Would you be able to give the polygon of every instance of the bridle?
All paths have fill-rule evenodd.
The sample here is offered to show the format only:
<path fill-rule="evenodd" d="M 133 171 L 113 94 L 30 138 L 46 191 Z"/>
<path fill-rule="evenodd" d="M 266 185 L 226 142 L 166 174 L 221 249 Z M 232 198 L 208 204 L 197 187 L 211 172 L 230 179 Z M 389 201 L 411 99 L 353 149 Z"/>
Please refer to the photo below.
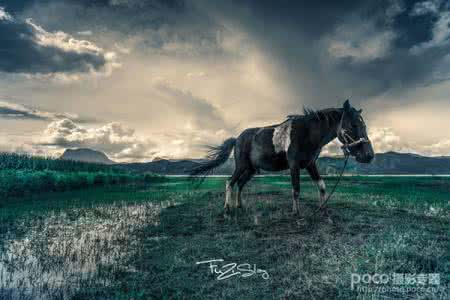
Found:
<path fill-rule="evenodd" d="M 351 153 L 350 148 L 360 145 L 360 144 L 369 143 L 369 140 L 365 138 L 360 138 L 357 140 L 353 139 L 342 126 L 345 114 L 345 111 L 343 111 L 342 114 L 337 130 L 337 135 L 340 140 L 343 141 L 343 146 L 342 144 L 341 148 L 343 151 L 345 156 L 349 156 Z"/>
<path fill-rule="evenodd" d="M 338 178 L 335 183 L 331 191 L 328 196 L 320 205 L 310 216 L 310 217 L 316 214 L 324 208 L 334 193 L 337 187 L 340 182 L 348 162 L 351 153 L 350 148 L 354 147 L 361 144 L 369 143 L 369 140 L 365 138 L 360 138 L 357 140 L 353 139 L 342 126 L 345 113 L 345 111 L 343 111 L 337 130 L 337 136 L 344 142 L 341 148 L 343 150 L 345 158 L 344 163 Z M 300 220 L 305 219 L 304 217 Z"/>

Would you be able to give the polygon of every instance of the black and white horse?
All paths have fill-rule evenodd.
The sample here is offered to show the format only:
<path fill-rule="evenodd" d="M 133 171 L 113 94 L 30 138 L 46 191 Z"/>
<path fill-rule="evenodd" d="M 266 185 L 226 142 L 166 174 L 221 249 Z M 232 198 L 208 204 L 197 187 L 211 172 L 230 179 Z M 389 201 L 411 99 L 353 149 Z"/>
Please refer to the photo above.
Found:
<path fill-rule="evenodd" d="M 200 175 L 208 173 L 225 162 L 229 157 L 234 147 L 235 171 L 226 185 L 225 210 L 229 209 L 232 189 L 237 182 L 238 188 L 236 199 L 236 207 L 241 207 L 241 193 L 244 186 L 258 170 L 275 171 L 290 170 L 291 180 L 293 189 L 292 196 L 293 212 L 298 213 L 298 200 L 300 188 L 300 179 L 299 175 L 300 169 L 306 169 L 318 186 L 321 204 L 325 199 L 325 184 L 318 171 L 316 161 L 322 148 L 337 137 L 343 145 L 343 150 L 354 156 L 357 161 L 363 163 L 370 163 L 374 157 L 374 152 L 370 141 L 367 135 L 366 126 L 361 115 L 362 110 L 355 110 L 347 99 L 342 108 L 331 108 L 318 111 L 305 110 L 305 114 L 289 116 L 285 121 L 280 124 L 264 127 L 246 129 L 236 138 L 229 138 L 220 146 L 212 147 L 209 159 L 201 164 L 192 171 L 192 175 Z"/>

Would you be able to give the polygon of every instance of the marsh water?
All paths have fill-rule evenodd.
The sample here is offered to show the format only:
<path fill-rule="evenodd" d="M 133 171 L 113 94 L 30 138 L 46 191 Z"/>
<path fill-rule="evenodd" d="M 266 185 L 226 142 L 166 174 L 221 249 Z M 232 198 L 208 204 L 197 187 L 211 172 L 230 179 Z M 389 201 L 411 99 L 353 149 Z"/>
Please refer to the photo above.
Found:
<path fill-rule="evenodd" d="M 147 203 L 131 204 L 117 200 L 109 204 L 102 204 L 89 207 L 82 207 L 53 210 L 35 215 L 32 210 L 28 212 L 34 217 L 23 215 L 12 222 L 2 224 L 2 240 L 0 251 L 0 292 L 5 298 L 22 299 L 47 299 L 51 296 L 58 298 L 69 298 L 73 293 L 81 288 L 100 286 L 107 287 L 113 284 L 109 276 L 97 276 L 102 272 L 115 272 L 119 268 L 129 268 L 125 262 L 139 249 L 133 236 L 134 232 L 145 226 L 158 225 L 160 212 L 168 203 Z"/>

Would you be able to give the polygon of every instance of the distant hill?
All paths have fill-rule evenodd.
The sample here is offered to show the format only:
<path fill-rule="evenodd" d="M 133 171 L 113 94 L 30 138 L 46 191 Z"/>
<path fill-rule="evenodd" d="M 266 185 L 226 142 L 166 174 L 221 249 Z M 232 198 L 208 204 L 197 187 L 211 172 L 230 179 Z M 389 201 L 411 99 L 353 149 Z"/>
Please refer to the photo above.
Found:
<path fill-rule="evenodd" d="M 357 174 L 396 174 L 400 175 L 405 174 L 450 174 L 450 157 L 429 157 L 408 153 L 399 153 L 390 151 L 390 152 L 376 154 L 374 161 L 370 164 L 362 164 L 358 163 L 352 158 L 349 159 L 346 173 Z M 338 173 L 342 167 L 343 163 L 343 158 L 331 157 L 323 157 L 319 159 L 318 165 L 322 173 L 333 174 Z"/>
<path fill-rule="evenodd" d="M 346 169 L 346 174 L 442 174 L 450 174 L 450 157 L 428 157 L 407 153 L 388 152 L 376 154 L 374 161 L 370 164 L 362 164 L 358 163 L 352 158 L 350 158 Z M 172 160 L 162 159 L 144 163 L 119 164 L 122 167 L 139 172 L 149 172 L 172 175 L 187 175 L 189 170 L 197 165 L 202 160 Z M 335 174 L 339 173 L 343 165 L 344 161 L 343 157 L 321 157 L 317 160 L 321 174 Z M 232 174 L 234 167 L 234 162 L 231 158 L 223 165 L 217 169 L 214 173 L 223 175 Z"/>
<path fill-rule="evenodd" d="M 387 152 L 376 154 L 374 161 L 370 164 L 360 164 L 350 157 L 345 173 L 348 174 L 437 174 L 450 174 L 450 157 L 429 157 L 408 153 Z M 61 157 L 61 159 L 105 164 L 112 164 L 123 169 L 140 173 L 150 172 L 165 175 L 185 175 L 202 161 L 201 159 L 187 159 L 173 160 L 162 158 L 156 159 L 150 162 L 140 163 L 116 163 L 110 159 L 102 152 L 89 149 L 67 149 Z M 321 174 L 336 174 L 340 172 L 344 162 L 343 157 L 320 157 L 318 160 L 318 166 Z M 226 163 L 215 170 L 212 174 L 221 175 L 227 175 L 232 173 L 234 169 L 234 161 L 232 157 Z M 266 171 L 261 174 L 268 174 Z"/>
<path fill-rule="evenodd" d="M 68 160 L 86 162 L 92 163 L 109 164 L 115 164 L 115 162 L 109 159 L 103 152 L 90 149 L 82 148 L 78 148 L 80 149 L 66 149 L 65 151 L 59 159 Z"/>

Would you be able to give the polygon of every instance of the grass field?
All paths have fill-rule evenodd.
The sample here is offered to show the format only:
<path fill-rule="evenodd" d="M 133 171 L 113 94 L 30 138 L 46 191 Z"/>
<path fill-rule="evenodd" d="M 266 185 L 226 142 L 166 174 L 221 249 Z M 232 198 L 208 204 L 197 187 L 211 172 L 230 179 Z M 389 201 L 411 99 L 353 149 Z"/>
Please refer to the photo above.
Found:
<path fill-rule="evenodd" d="M 4 198 L 23 197 L 40 193 L 57 192 L 98 187 L 110 185 L 160 182 L 162 180 L 161 176 L 149 173 L 143 174 L 132 173 L 114 166 L 83 162 L 42 157 L 11 153 L 0 153 L 0 198 Z"/>
<path fill-rule="evenodd" d="M 345 177 L 329 204 L 330 221 L 322 215 L 310 216 L 318 201 L 317 190 L 308 177 L 301 178 L 301 218 L 290 214 L 291 205 L 289 177 L 258 177 L 248 185 L 244 195 L 244 208 L 223 215 L 224 178 L 209 178 L 195 190 L 185 178 L 171 178 L 164 182 L 150 184 L 63 192 L 9 200 L 0 200 L 0 298 L 5 299 L 289 299 L 415 299 L 448 299 L 450 276 L 450 177 Z M 352 274 L 386 274 L 391 276 L 395 273 L 409 275 L 439 276 L 440 282 L 412 283 L 395 286 L 391 280 L 386 284 L 362 284 L 353 277 L 354 287 L 352 291 Z M 224 280 L 216 279 L 220 274 L 212 274 L 208 265 L 195 263 L 213 259 L 222 259 L 217 268 L 229 263 L 256 265 L 260 273 L 243 272 Z M 334 178 L 325 178 L 328 187 L 333 185 Z M 268 279 L 263 278 L 261 271 L 267 271 Z M 411 288 L 402 291 L 396 287 Z"/>

